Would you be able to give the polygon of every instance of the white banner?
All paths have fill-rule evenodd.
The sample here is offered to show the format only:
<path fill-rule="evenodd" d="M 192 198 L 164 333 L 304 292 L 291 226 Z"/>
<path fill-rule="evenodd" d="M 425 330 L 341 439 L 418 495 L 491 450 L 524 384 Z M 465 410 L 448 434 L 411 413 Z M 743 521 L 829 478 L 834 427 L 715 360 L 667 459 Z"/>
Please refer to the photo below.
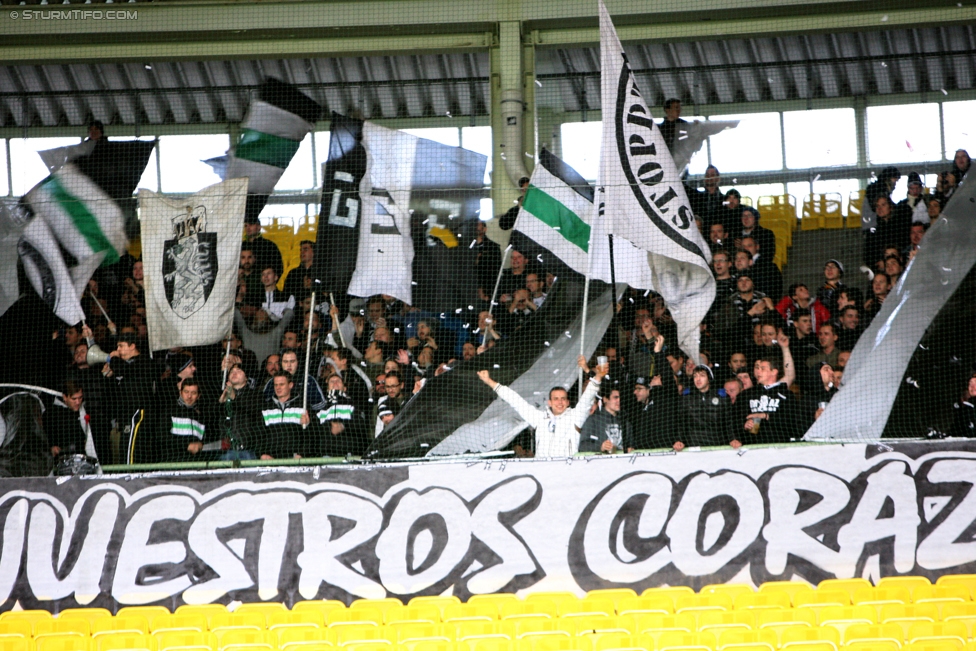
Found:
<path fill-rule="evenodd" d="M 76 605 L 112 606 L 270 600 L 382 598 L 448 594 L 565 590 L 581 593 L 595 588 L 688 585 L 733 582 L 755 585 L 768 581 L 861 577 L 872 579 L 901 574 L 937 576 L 976 571 L 976 548 L 967 536 L 976 512 L 976 441 L 967 440 L 873 445 L 800 445 L 778 448 L 692 452 L 654 456 L 605 455 L 553 461 L 489 460 L 382 466 L 358 466 L 81 478 L 0 479 L 0 524 L 4 532 L 0 557 L 0 607 L 62 609 Z"/>
<path fill-rule="evenodd" d="M 248 179 L 238 177 L 210 186 L 185 199 L 171 200 L 145 189 L 139 190 L 148 333 L 150 350 L 159 350 L 179 346 L 207 345 L 218 342 L 232 330 Z"/>

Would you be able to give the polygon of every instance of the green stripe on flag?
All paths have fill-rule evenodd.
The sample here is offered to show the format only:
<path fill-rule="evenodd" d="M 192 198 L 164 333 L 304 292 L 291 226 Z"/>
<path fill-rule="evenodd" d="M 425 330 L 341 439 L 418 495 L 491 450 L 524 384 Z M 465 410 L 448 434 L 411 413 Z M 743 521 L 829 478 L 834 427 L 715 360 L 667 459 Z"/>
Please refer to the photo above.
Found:
<path fill-rule="evenodd" d="M 269 165 L 283 169 L 287 168 L 290 162 L 300 146 L 300 142 L 249 129 L 243 127 L 234 154 L 237 158 Z"/>
<path fill-rule="evenodd" d="M 523 208 L 541 221 L 553 228 L 565 239 L 584 251 L 588 251 L 588 247 L 590 235 L 590 226 L 565 205 L 535 186 L 530 186 L 523 199 Z"/>
<path fill-rule="evenodd" d="M 74 196 L 64 188 L 56 177 L 51 175 L 43 183 L 43 187 L 64 210 L 68 214 L 77 230 L 85 239 L 92 251 L 96 253 L 102 251 L 106 253 L 102 263 L 103 266 L 118 262 L 120 257 L 115 248 L 102 230 L 97 218 L 88 208 L 82 200 Z"/>

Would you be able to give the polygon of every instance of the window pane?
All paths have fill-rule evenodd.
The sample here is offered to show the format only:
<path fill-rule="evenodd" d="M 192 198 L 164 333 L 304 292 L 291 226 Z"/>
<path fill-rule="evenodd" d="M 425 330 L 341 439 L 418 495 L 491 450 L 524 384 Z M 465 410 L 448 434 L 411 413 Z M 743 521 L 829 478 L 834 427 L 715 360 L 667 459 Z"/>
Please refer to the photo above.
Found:
<path fill-rule="evenodd" d="M 946 157 L 952 161 L 956 149 L 965 149 L 972 155 L 976 155 L 976 125 L 973 121 L 973 116 L 976 112 L 976 100 L 957 102 L 943 102 L 943 113 L 945 133 Z"/>
<path fill-rule="evenodd" d="M 492 162 L 492 138 L 491 127 L 485 126 L 483 127 L 465 127 L 461 129 L 461 138 L 460 145 L 464 148 L 488 156 L 484 180 L 485 186 L 490 186 L 491 182 Z"/>
<path fill-rule="evenodd" d="M 843 201 L 842 208 L 843 214 L 847 215 L 851 193 L 857 192 L 860 188 L 858 179 L 837 179 L 839 180 L 819 181 L 814 181 L 813 186 L 814 193 L 819 194 L 837 193 L 841 195 Z"/>
<path fill-rule="evenodd" d="M 8 184 L 7 163 L 6 141 L 4 139 L 0 139 L 0 196 L 8 195 L 10 191 Z"/>
<path fill-rule="evenodd" d="M 460 138 L 459 129 L 454 127 L 448 127 L 446 128 L 431 128 L 409 129 L 402 129 L 403 132 L 451 146 L 460 146 Z"/>
<path fill-rule="evenodd" d="M 35 185 L 46 177 L 50 173 L 37 153 L 44 150 L 80 144 L 81 138 L 71 138 L 32 138 L 28 139 L 16 138 L 10 139 L 11 166 L 14 196 L 21 196 L 26 193 Z"/>
<path fill-rule="evenodd" d="M 586 122 L 584 123 L 565 123 L 560 126 L 560 135 L 562 143 L 563 160 L 586 179 L 592 182 L 596 180 L 598 174 L 600 153 L 602 137 L 602 122 Z"/>
<path fill-rule="evenodd" d="M 312 161 L 312 135 L 308 133 L 301 143 L 298 150 L 285 170 L 275 187 L 275 191 L 302 190 L 311 189 L 315 184 Z"/>
<path fill-rule="evenodd" d="M 479 218 L 483 221 L 490 221 L 493 217 L 493 204 L 491 198 L 481 198 L 480 203 Z"/>
<path fill-rule="evenodd" d="M 915 104 L 905 105 L 867 107 L 869 161 L 874 164 L 883 163 L 916 162 L 938 160 L 942 158 L 940 138 L 938 104 Z"/>
<path fill-rule="evenodd" d="M 708 146 L 707 141 L 702 143 L 700 149 L 693 155 L 688 167 L 688 173 L 692 175 L 703 175 L 708 167 Z M 707 118 L 700 116 L 682 116 L 682 118 L 689 122 L 700 121 L 706 121 Z M 676 137 L 680 139 L 682 137 L 680 133 Z"/>
<path fill-rule="evenodd" d="M 787 167 L 795 169 L 828 166 L 853 165 L 857 162 L 855 116 L 854 109 L 841 109 L 816 110 L 784 112 Z"/>
<path fill-rule="evenodd" d="M 196 192 L 210 185 L 221 182 L 220 178 L 204 160 L 226 154 L 229 146 L 229 136 L 225 134 L 207 135 L 161 136 L 158 154 L 161 167 L 162 192 Z"/>
<path fill-rule="evenodd" d="M 284 225 L 289 225 L 297 229 L 301 221 L 306 215 L 306 204 L 271 204 L 267 204 L 259 215 L 259 219 L 263 225 L 270 225 L 275 218 L 279 219 L 280 223 Z M 312 205 L 307 207 L 314 214 L 318 206 Z"/>
<path fill-rule="evenodd" d="M 748 205 L 757 206 L 761 196 L 775 196 L 784 194 L 784 187 L 782 183 L 774 183 L 772 184 L 736 185 L 727 187 L 723 186 L 722 189 L 726 192 L 733 187 L 739 191 L 742 198 L 742 203 Z"/>
<path fill-rule="evenodd" d="M 743 171 L 781 170 L 783 165 L 779 113 L 761 113 L 738 115 L 711 115 L 710 120 L 740 120 L 739 125 L 733 129 L 728 129 L 710 138 L 712 163 L 723 173 Z"/>

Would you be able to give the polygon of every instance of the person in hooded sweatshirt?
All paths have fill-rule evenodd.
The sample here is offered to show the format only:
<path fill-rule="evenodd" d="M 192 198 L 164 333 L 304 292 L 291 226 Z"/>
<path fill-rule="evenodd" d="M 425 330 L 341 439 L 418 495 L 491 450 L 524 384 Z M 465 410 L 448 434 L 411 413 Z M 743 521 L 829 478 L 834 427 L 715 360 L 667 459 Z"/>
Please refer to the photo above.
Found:
<path fill-rule="evenodd" d="M 729 409 L 729 400 L 723 388 L 716 388 L 712 386 L 714 379 L 711 368 L 703 365 L 697 365 L 692 374 L 692 386 L 685 388 L 682 398 L 682 404 L 686 421 L 684 446 L 716 446 L 728 443 L 727 430 L 728 432 L 727 417 Z"/>
<path fill-rule="evenodd" d="M 630 439 L 629 428 L 629 423 L 623 419 L 621 412 L 621 391 L 615 387 L 606 387 L 601 391 L 602 407 L 587 418 L 581 430 L 579 452 L 596 452 L 611 453 L 624 450 L 624 439 Z"/>
<path fill-rule="evenodd" d="M 583 392 L 575 408 L 569 408 L 569 398 L 567 390 L 560 386 L 554 387 L 550 390 L 546 409 L 542 410 L 536 408 L 511 389 L 493 380 L 487 370 L 478 371 L 479 378 L 501 398 L 513 408 L 523 420 L 536 430 L 535 453 L 536 458 L 566 457 L 577 453 L 579 449 L 580 431 L 589 415 L 590 409 L 599 390 L 601 382 L 608 372 L 608 364 L 596 367 L 596 375 Z M 579 368 L 586 368 L 586 359 L 581 355 L 578 359 Z"/>
<path fill-rule="evenodd" d="M 320 428 L 320 455 L 339 457 L 348 455 L 361 456 L 366 450 L 370 442 L 365 416 L 346 392 L 346 387 L 342 377 L 336 374 L 328 378 L 327 385 L 326 406 L 317 412 L 317 418 Z"/>

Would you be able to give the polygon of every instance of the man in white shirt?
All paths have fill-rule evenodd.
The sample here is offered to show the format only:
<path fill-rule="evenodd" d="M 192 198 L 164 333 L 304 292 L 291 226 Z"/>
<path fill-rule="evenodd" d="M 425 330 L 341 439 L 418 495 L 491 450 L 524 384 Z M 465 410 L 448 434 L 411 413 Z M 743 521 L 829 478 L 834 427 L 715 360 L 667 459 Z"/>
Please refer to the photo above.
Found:
<path fill-rule="evenodd" d="M 489 370 L 478 371 L 479 378 L 516 411 L 520 417 L 536 430 L 535 456 L 539 458 L 571 456 L 579 451 L 580 431 L 589 414 L 599 389 L 601 380 L 606 376 L 609 370 L 608 365 L 596 367 L 596 377 L 588 384 L 575 408 L 569 409 L 568 393 L 564 387 L 554 387 L 549 391 L 548 408 L 541 410 L 535 408 L 517 393 L 508 387 L 500 384 L 490 378 Z M 581 355 L 578 359 L 578 365 L 582 368 L 586 369 L 586 359 Z"/>
<path fill-rule="evenodd" d="M 281 320 L 286 310 L 293 310 L 295 306 L 295 298 L 291 295 L 287 295 L 276 287 L 279 277 L 274 267 L 266 265 L 261 274 L 261 280 L 263 287 L 263 295 L 264 299 L 261 308 L 268 316 L 271 321 L 276 322 Z"/>

